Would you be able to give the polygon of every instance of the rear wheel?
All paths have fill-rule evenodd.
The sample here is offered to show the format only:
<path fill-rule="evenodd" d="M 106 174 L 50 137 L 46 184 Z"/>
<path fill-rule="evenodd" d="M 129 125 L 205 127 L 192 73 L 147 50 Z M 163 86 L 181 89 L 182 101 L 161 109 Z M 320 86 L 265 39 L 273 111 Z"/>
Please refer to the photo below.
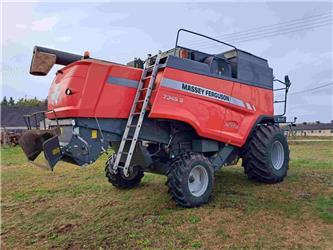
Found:
<path fill-rule="evenodd" d="M 129 171 L 129 176 L 127 177 L 124 175 L 122 169 L 118 169 L 117 173 L 114 173 L 113 169 L 112 168 L 115 161 L 115 155 L 112 155 L 106 163 L 105 171 L 108 181 L 114 186 L 121 189 L 129 189 L 138 186 L 141 180 L 144 175 L 144 173 L 139 166 L 135 166 L 130 168 Z"/>
<path fill-rule="evenodd" d="M 209 163 L 208 159 L 201 154 L 195 153 L 186 153 L 175 158 L 175 160 L 171 163 L 170 170 L 168 174 L 168 179 L 167 184 L 169 188 L 169 191 L 175 201 L 180 205 L 184 207 L 196 207 L 208 202 L 212 192 L 214 180 L 214 172 L 210 162 Z"/>
<path fill-rule="evenodd" d="M 289 150 L 287 141 L 281 129 L 275 125 L 261 125 L 256 128 L 247 144 L 243 154 L 243 164 L 245 172 L 248 176 L 251 179 L 266 183 L 276 183 L 282 181 L 287 174 L 289 159 Z"/>

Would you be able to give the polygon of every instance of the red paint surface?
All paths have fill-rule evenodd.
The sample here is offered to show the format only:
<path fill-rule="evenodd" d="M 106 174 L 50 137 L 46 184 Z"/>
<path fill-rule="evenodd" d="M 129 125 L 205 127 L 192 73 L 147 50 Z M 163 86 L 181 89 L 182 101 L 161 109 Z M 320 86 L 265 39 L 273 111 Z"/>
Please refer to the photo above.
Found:
<path fill-rule="evenodd" d="M 240 146 L 244 144 L 251 129 L 260 115 L 273 115 L 273 96 L 271 90 L 251 86 L 232 81 L 223 80 L 170 68 L 165 68 L 159 72 L 151 99 L 152 104 L 149 115 L 150 118 L 162 118 L 178 120 L 190 124 L 200 136 Z M 48 109 L 55 111 L 58 118 L 84 117 L 111 118 L 127 118 L 137 89 L 105 82 L 109 76 L 124 78 L 139 81 L 142 70 L 115 64 L 86 60 L 77 62 L 67 66 L 62 69 L 63 74 L 58 74 L 51 86 L 48 99 L 49 105 Z M 160 86 L 160 82 L 164 77 L 210 89 L 235 97 L 256 107 L 254 111 L 228 103 L 197 95 Z M 52 96 L 57 89 L 59 92 L 58 103 L 52 103 Z M 165 96 L 171 96 L 183 102 L 165 99 Z M 73 91 L 72 95 L 64 94 L 67 87 Z M 48 118 L 53 118 L 51 112 Z"/>

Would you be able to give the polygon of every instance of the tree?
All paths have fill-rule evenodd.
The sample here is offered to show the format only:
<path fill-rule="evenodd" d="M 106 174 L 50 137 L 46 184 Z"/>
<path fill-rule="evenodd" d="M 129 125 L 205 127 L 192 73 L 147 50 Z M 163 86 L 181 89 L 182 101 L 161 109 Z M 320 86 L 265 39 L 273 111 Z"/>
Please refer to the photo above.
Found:
<path fill-rule="evenodd" d="M 8 101 L 6 96 L 4 96 L 2 101 L 1 102 L 1 106 L 31 106 L 29 107 L 38 106 L 43 106 L 47 105 L 47 99 L 44 99 L 40 100 L 36 98 L 38 97 L 30 98 L 25 97 L 23 98 L 19 98 L 16 102 L 15 99 L 12 97 L 10 97 Z"/>
<path fill-rule="evenodd" d="M 16 102 L 16 106 L 43 106 L 45 102 L 45 100 L 38 100 L 37 97 L 31 98 L 32 99 L 28 98 L 24 97 L 26 98 L 21 98 Z"/>
<path fill-rule="evenodd" d="M 25 98 L 21 98 L 17 101 L 16 105 L 19 106 L 24 106 L 25 100 Z"/>
<path fill-rule="evenodd" d="M 8 102 L 6 96 L 4 96 L 2 102 L 1 100 L 1 105 L 4 106 L 8 106 Z"/>
<path fill-rule="evenodd" d="M 14 106 L 15 104 L 15 99 L 14 101 L 13 97 L 10 97 L 9 101 L 8 102 L 9 107 L 10 106 Z"/>

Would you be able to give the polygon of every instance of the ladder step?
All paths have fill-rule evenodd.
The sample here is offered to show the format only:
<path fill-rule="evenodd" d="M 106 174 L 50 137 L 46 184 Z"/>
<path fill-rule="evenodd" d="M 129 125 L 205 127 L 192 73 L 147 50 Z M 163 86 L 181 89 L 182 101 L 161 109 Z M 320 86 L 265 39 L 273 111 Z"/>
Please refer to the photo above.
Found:
<path fill-rule="evenodd" d="M 155 65 L 154 64 L 146 67 L 145 68 L 145 69 L 149 69 L 154 68 Z"/>
<path fill-rule="evenodd" d="M 127 125 L 128 128 L 132 128 L 141 127 L 141 125 L 139 124 L 133 124 L 131 125 Z"/>
<path fill-rule="evenodd" d="M 128 152 L 118 152 L 118 154 L 124 155 L 128 155 L 130 153 Z"/>
<path fill-rule="evenodd" d="M 138 91 L 144 91 L 149 89 L 153 89 L 150 87 L 146 88 L 142 88 Z"/>
<path fill-rule="evenodd" d="M 142 79 L 145 80 L 151 78 L 151 75 L 147 76 L 146 76 Z"/>
<path fill-rule="evenodd" d="M 141 100 L 136 101 L 136 103 L 142 103 L 146 100 L 143 99 Z"/>
<path fill-rule="evenodd" d="M 133 115 L 139 115 L 143 112 L 135 112 L 133 113 L 131 114 Z"/>
<path fill-rule="evenodd" d="M 138 140 L 136 139 L 135 139 L 132 137 L 126 137 L 128 138 L 123 138 L 123 140 L 129 141 L 133 141 L 131 140 L 136 141 Z"/>

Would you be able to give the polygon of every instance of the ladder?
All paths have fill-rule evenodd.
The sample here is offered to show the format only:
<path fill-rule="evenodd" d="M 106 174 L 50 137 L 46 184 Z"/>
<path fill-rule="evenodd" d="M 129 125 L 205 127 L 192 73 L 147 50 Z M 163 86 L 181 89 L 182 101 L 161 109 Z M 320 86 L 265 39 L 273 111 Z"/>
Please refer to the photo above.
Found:
<path fill-rule="evenodd" d="M 116 157 L 115 161 L 112 168 L 116 174 L 119 168 L 123 168 L 123 173 L 127 178 L 129 175 L 129 171 L 128 171 L 141 128 L 151 94 L 155 81 L 159 67 L 159 63 L 161 55 L 161 52 L 159 52 L 156 57 L 154 65 L 149 65 L 152 59 L 151 55 L 147 58 L 146 64 L 141 76 L 136 93 L 123 135 Z M 126 160 L 124 166 L 119 166 L 121 159 L 126 156 Z M 124 151 L 126 143 L 130 143 L 129 152 Z M 149 78 L 150 78 L 148 86 L 144 88 L 144 81 Z M 134 129 L 133 137 L 129 136 L 130 129 Z M 150 77 L 146 74 L 152 70 Z M 143 94 L 144 98 L 140 100 L 140 96 Z M 137 119 L 133 119 L 134 117 L 138 117 Z"/>

